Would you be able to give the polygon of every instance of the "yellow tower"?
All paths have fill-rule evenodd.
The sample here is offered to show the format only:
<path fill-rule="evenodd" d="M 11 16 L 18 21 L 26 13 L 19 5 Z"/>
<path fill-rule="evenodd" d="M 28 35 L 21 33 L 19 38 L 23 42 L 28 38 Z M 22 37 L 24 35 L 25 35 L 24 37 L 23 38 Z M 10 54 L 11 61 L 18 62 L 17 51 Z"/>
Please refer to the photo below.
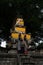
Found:
<path fill-rule="evenodd" d="M 26 27 L 24 25 L 24 20 L 21 18 L 17 18 L 16 20 L 16 24 L 14 25 L 14 29 L 12 33 L 11 32 L 11 37 L 14 39 L 18 39 L 19 37 L 20 32 L 21 33 L 21 37 L 23 40 L 25 35 L 26 35 L 26 39 L 29 40 L 31 39 L 31 34 L 26 34 Z"/>

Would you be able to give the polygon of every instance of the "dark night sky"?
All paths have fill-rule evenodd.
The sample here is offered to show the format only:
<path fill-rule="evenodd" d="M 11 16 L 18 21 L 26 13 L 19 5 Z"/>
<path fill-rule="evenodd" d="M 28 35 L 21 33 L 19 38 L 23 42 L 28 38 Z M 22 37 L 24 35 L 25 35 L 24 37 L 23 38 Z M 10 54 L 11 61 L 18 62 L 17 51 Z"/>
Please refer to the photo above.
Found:
<path fill-rule="evenodd" d="M 29 2 L 29 0 L 26 1 L 26 0 L 19 2 L 21 1 L 17 2 L 16 0 L 15 1 L 13 0 L 12 2 L 12 0 L 8 2 L 4 2 L 4 1 L 0 3 L 0 29 L 3 29 L 4 33 L 2 34 L 9 35 L 10 29 L 12 27 L 13 23 L 13 20 L 15 22 L 16 17 L 18 14 L 19 12 L 20 16 L 21 14 L 24 19 L 26 28 L 27 28 L 27 34 L 29 32 L 33 32 L 39 30 L 40 24 L 41 23 L 43 22 L 43 16 L 40 12 L 41 9 L 43 9 L 43 5 L 42 0 L 40 1 L 41 0 L 37 1 L 33 1 L 35 0 Z M 14 2 L 13 3 L 13 1 L 14 1 Z"/>

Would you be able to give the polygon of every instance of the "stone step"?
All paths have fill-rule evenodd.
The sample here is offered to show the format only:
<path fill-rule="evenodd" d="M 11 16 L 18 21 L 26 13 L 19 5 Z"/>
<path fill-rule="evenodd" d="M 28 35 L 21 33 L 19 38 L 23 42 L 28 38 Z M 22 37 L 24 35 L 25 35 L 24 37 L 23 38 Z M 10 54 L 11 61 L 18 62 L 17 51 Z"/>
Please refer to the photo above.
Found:
<path fill-rule="evenodd" d="M 23 65 L 35 65 L 35 63 L 23 63 Z"/>

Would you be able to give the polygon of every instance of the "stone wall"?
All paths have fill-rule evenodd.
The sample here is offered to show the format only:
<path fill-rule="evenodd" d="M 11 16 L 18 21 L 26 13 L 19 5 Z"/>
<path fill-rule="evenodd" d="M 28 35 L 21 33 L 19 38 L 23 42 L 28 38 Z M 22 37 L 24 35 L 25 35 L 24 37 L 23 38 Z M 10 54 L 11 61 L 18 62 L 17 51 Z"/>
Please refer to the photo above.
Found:
<path fill-rule="evenodd" d="M 31 51 L 27 54 L 19 54 L 7 53 L 0 53 L 0 65 L 43 65 L 43 53 L 42 52 L 38 52 L 32 51 L 34 52 Z"/>

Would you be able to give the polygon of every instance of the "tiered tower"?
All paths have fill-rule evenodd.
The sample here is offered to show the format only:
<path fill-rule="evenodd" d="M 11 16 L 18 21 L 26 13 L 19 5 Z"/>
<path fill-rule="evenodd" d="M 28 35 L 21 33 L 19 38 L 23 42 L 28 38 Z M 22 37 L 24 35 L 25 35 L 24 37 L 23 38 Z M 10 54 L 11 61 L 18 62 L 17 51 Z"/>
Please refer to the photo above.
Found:
<path fill-rule="evenodd" d="M 28 40 L 31 39 L 31 34 L 26 34 L 26 27 L 24 25 L 24 20 L 21 18 L 17 18 L 16 20 L 16 24 L 14 26 L 12 31 L 14 32 L 11 33 L 11 37 L 14 39 L 18 39 L 19 37 L 20 32 L 21 34 L 21 38 L 24 39 L 25 34 L 26 36 L 27 41 Z"/>

